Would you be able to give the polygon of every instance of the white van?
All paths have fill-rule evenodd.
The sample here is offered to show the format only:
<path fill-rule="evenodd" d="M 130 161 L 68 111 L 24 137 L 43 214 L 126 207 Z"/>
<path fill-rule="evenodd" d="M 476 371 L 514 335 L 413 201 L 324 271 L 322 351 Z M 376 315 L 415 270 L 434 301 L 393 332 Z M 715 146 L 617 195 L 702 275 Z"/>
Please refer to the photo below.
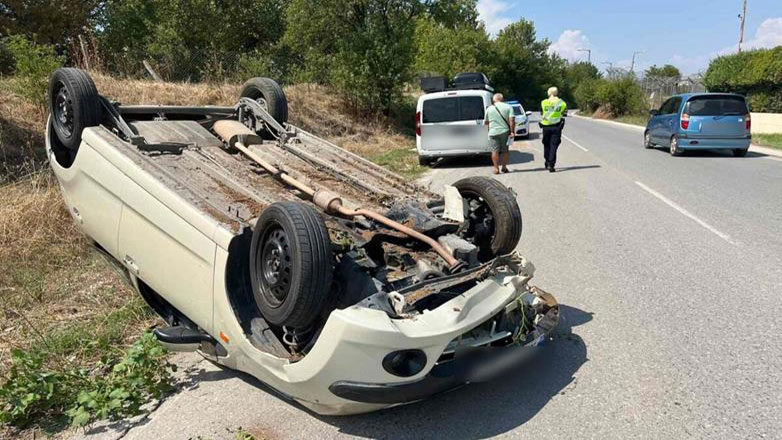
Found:
<path fill-rule="evenodd" d="M 428 165 L 439 157 L 490 153 L 488 134 L 488 127 L 483 124 L 485 112 L 492 102 L 492 92 L 485 90 L 449 90 L 422 95 L 418 100 L 416 114 L 416 145 L 420 165 Z"/>

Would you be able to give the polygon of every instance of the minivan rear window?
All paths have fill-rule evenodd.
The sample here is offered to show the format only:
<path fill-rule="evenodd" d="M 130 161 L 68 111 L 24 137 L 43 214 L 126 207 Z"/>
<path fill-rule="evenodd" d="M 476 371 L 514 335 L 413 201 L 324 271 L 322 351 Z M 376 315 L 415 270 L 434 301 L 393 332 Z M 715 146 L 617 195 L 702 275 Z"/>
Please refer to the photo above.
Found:
<path fill-rule="evenodd" d="M 744 98 L 739 96 L 697 96 L 690 99 L 684 111 L 691 116 L 714 116 L 737 115 L 743 115 L 749 112 Z"/>
<path fill-rule="evenodd" d="M 448 97 L 426 100 L 423 104 L 423 123 L 436 123 L 484 119 L 484 107 L 483 98 L 479 96 L 469 96 L 467 97 Z"/>

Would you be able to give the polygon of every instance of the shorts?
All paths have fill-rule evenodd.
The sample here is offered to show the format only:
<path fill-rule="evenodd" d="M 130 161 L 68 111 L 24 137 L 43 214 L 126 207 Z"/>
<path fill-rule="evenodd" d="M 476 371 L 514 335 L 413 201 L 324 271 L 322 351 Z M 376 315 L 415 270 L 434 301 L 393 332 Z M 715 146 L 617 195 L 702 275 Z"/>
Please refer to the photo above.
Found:
<path fill-rule="evenodd" d="M 508 143 L 510 132 L 505 133 L 493 136 L 489 136 L 489 142 L 490 148 L 492 152 L 503 153 L 508 153 L 509 149 Z"/>

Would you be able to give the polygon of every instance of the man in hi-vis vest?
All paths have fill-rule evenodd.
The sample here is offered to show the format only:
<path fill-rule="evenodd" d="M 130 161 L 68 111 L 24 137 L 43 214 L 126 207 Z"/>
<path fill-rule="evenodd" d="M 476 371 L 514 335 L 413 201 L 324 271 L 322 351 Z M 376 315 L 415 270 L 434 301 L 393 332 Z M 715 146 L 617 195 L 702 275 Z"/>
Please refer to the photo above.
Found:
<path fill-rule="evenodd" d="M 542 117 L 540 122 L 540 126 L 542 130 L 542 140 L 544 147 L 544 151 L 545 165 L 549 172 L 555 172 L 556 157 L 557 149 L 561 142 L 561 133 L 564 126 L 563 114 L 567 107 L 565 102 L 558 97 L 558 90 L 555 86 L 548 89 L 548 99 L 541 101 L 541 109 Z"/>

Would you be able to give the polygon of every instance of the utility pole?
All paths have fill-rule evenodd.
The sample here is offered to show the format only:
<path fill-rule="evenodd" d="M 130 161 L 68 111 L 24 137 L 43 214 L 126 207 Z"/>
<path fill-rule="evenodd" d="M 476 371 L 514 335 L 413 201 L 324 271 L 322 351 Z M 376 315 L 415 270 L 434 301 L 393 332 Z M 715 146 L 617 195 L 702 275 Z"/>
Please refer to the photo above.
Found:
<path fill-rule="evenodd" d="M 612 78 L 614 73 L 613 68 L 613 62 L 602 62 L 602 64 L 606 65 L 607 63 L 608 67 L 606 70 L 607 77 L 610 79 Z"/>
<path fill-rule="evenodd" d="M 739 15 L 740 21 L 740 34 L 738 46 L 738 52 L 740 53 L 742 50 L 742 45 L 744 40 L 744 36 L 745 22 L 747 11 L 747 0 L 743 0 L 743 12 Z"/>
<path fill-rule="evenodd" d="M 591 49 L 577 49 L 577 51 L 582 52 L 587 52 L 588 54 L 588 63 L 592 64 L 591 63 Z"/>
<path fill-rule="evenodd" d="M 633 54 L 631 64 L 630 72 L 632 73 L 634 72 L 634 68 L 636 55 L 644 53 L 644 51 L 634 51 Z"/>

